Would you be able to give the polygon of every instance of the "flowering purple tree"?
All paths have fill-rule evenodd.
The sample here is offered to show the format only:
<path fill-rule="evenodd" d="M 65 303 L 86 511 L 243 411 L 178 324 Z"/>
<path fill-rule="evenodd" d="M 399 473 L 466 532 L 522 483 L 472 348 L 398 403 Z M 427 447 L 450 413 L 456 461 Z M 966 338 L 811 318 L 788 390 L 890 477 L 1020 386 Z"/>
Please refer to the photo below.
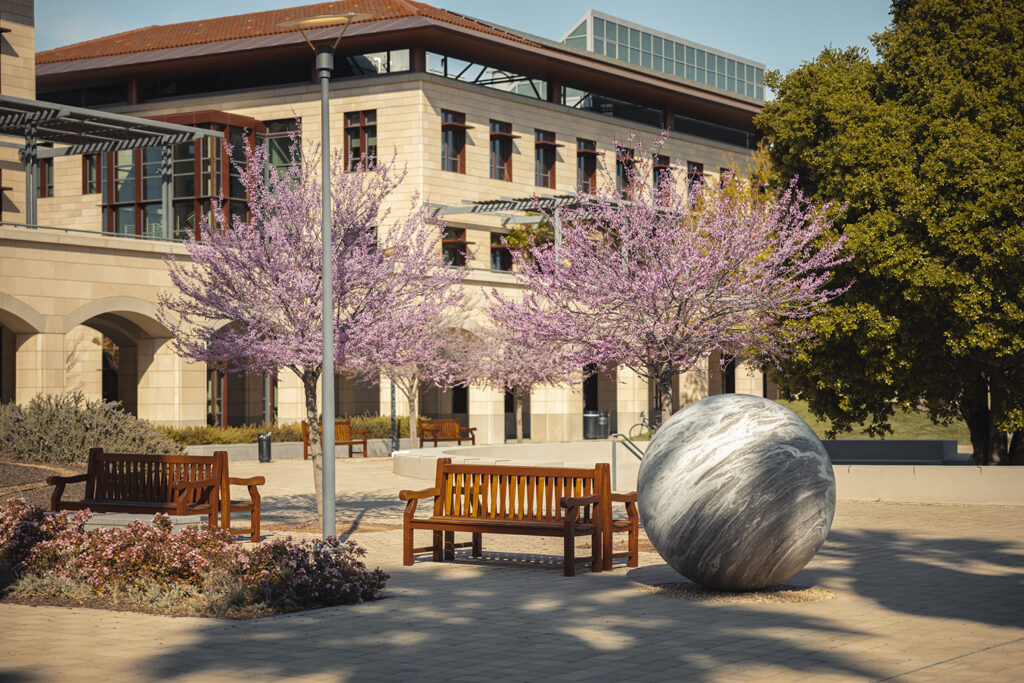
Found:
<path fill-rule="evenodd" d="M 228 371 L 266 373 L 289 367 L 302 381 L 311 436 L 317 509 L 322 510 L 322 455 L 319 449 L 317 387 L 321 374 L 321 259 L 320 150 L 314 146 L 300 154 L 298 136 L 291 141 L 292 163 L 279 172 L 269 162 L 266 148 L 245 149 L 244 162 L 237 165 L 249 202 L 251 219 L 232 218 L 230 225 L 221 202 L 213 202 L 213 224 L 201 217 L 201 239 L 187 242 L 190 261 L 167 260 L 175 290 L 162 293 L 160 318 L 174 332 L 176 352 L 195 361 L 223 364 Z M 440 260 L 441 225 L 431 221 L 428 210 L 414 198 L 406 215 L 393 220 L 384 204 L 406 176 L 391 164 L 365 165 L 347 172 L 341 150 L 332 157 L 332 224 L 335 355 L 338 368 L 353 368 L 353 363 L 376 345 L 399 343 L 402 324 L 421 312 L 456 279 Z"/>
<path fill-rule="evenodd" d="M 375 371 L 387 377 L 406 399 L 409 413 L 410 444 L 418 438 L 419 395 L 422 387 L 431 385 L 446 389 L 464 382 L 466 356 L 471 347 L 461 326 L 464 301 L 462 290 L 458 286 L 467 271 L 461 268 L 446 268 L 435 277 L 439 285 L 432 298 L 421 301 L 417 306 L 391 312 L 385 320 L 387 335 L 377 335 L 378 343 L 363 347 L 358 357 L 353 359 L 352 364 L 365 372 Z"/>
<path fill-rule="evenodd" d="M 470 380 L 512 394 L 517 443 L 521 443 L 523 438 L 523 408 L 533 389 L 538 386 L 566 384 L 581 369 L 564 354 L 560 346 L 542 341 L 536 338 L 523 338 L 513 330 L 500 324 L 494 324 L 477 332 L 477 341 L 468 354 L 467 368 Z"/>
<path fill-rule="evenodd" d="M 513 252 L 516 278 L 527 287 L 524 296 L 516 301 L 491 292 L 494 319 L 523 339 L 569 347 L 565 357 L 577 367 L 594 362 L 603 368 L 625 365 L 656 386 L 653 417 L 658 425 L 670 416 L 672 376 L 689 369 L 714 350 L 735 354 L 755 351 L 764 358 L 779 357 L 801 332 L 782 321 L 809 316 L 840 292 L 827 288 L 831 268 L 844 260 L 839 255 L 844 239 L 833 237 L 826 207 L 812 207 L 793 186 L 777 198 L 764 197 L 735 179 L 720 190 L 686 177 L 678 163 L 656 174 L 653 161 L 665 138 L 649 144 L 634 135 L 619 148 L 632 163 L 626 167 L 626 185 L 620 192 L 608 173 L 596 194 L 577 193 L 574 206 L 543 211 L 549 224 L 560 226 L 560 243 L 532 242 L 525 254 Z M 695 181 L 688 193 L 685 180 Z"/>

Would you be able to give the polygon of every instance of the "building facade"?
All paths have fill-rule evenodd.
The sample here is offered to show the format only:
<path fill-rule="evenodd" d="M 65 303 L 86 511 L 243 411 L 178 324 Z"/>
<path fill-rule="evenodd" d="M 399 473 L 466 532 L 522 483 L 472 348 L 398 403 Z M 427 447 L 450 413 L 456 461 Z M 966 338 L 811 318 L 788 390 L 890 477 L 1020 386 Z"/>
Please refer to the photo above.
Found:
<path fill-rule="evenodd" d="M 10 47 L 1 57 L 3 94 L 220 131 L 228 142 L 279 145 L 299 120 L 305 140 L 320 139 L 320 93 L 309 48 L 300 34 L 276 27 L 282 21 L 337 12 L 367 12 L 372 18 L 351 24 L 340 44 L 330 95 L 332 141 L 354 157 L 361 153 L 389 159 L 394 151 L 408 176 L 391 205 L 400 213 L 415 193 L 446 214 L 445 258 L 469 266 L 468 288 L 518 289 L 499 239 L 513 227 L 509 214 L 458 211 L 469 202 L 572 193 L 576 187 L 615 178 L 615 141 L 635 130 L 650 137 L 670 131 L 662 153 L 713 180 L 726 169 L 742 169 L 756 142 L 752 119 L 763 101 L 762 66 L 702 47 L 705 80 L 697 78 L 697 45 L 591 11 L 560 44 L 418 3 L 350 0 L 184 24 L 152 27 L 33 54 L 32 2 L 5 2 L 0 27 Z M 156 293 L 169 286 L 164 257 L 188 258 L 180 240 L 196 233 L 198 217 L 222 190 L 232 213 L 246 210 L 226 154 L 215 139 L 175 144 L 163 159 L 159 147 L 59 157 L 41 165 L 34 186 L 37 211 L 32 227 L 26 224 L 24 173 L 16 154 L 0 149 L 4 189 L 0 245 L 0 399 L 25 402 L 38 393 L 80 389 L 91 397 L 116 399 L 143 418 L 177 425 L 260 422 L 268 410 L 282 423 L 304 418 L 301 383 L 285 369 L 274 379 L 226 375 L 175 356 L 168 332 L 156 319 Z M 608 411 L 614 428 L 625 430 L 649 409 L 650 389 L 626 369 L 570 387 L 540 387 L 529 399 L 530 438 L 555 441 L 581 439 L 584 410 Z M 500 392 L 474 385 L 463 389 L 425 391 L 420 401 L 423 415 L 459 417 L 485 443 L 502 442 L 509 431 L 511 407 Z M 722 373 L 716 357 L 706 367 L 680 377 L 675 400 L 681 404 L 721 390 L 764 394 L 763 378 L 742 365 Z M 391 392 L 386 380 L 340 376 L 336 385 L 338 414 L 389 413 Z M 309 32 L 312 40 L 338 35 L 336 27 Z M 169 197 L 161 195 L 160 173 L 168 174 Z M 717 57 L 727 58 L 718 82 Z M 634 30 L 638 54 L 630 53 Z"/>

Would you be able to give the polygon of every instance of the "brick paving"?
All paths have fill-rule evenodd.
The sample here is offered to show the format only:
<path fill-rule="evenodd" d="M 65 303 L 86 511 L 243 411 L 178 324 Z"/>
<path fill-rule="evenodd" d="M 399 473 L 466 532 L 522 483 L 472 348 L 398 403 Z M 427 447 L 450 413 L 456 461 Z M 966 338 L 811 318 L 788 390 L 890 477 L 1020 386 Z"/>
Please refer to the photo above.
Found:
<path fill-rule="evenodd" d="M 485 536 L 483 561 L 462 557 L 453 563 L 433 563 L 423 558 L 411 568 L 400 565 L 400 531 L 393 529 L 354 534 L 368 550 L 368 562 L 392 573 L 384 601 L 242 622 L 142 615 L 134 613 L 0 604 L 0 681 L 140 681 L 149 680 L 206 681 L 215 679 L 339 681 L 383 680 L 508 681 L 556 680 L 835 681 L 1016 681 L 1024 678 L 1024 507 L 1009 507 L 840 502 L 830 538 L 816 559 L 787 583 L 833 590 L 835 599 L 808 603 L 714 603 L 690 601 L 644 592 L 645 586 L 681 580 L 655 553 L 642 553 L 639 568 L 564 578 L 559 567 L 559 540 Z M 339 522 L 372 528 L 398 524 L 402 507 L 395 495 L 400 488 L 425 488 L 429 483 L 393 475 L 387 459 L 338 460 Z M 233 475 L 265 474 L 269 480 L 264 495 L 267 524 L 288 524 L 308 516 L 313 496 L 309 463 L 283 461 L 267 464 L 231 463 Z"/>

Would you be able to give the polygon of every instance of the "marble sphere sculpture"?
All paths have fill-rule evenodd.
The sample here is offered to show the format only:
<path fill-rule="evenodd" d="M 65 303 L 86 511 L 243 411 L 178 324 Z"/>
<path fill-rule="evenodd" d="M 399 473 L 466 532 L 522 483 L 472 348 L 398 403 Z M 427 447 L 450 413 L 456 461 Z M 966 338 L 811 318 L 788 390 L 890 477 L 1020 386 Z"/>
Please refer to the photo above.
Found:
<path fill-rule="evenodd" d="M 649 539 L 668 564 L 685 577 L 706 587 L 732 591 L 752 590 L 778 584 L 804 567 L 821 547 L 832 525 L 836 500 L 835 481 L 830 459 L 817 435 L 798 416 L 778 403 L 756 396 L 731 394 L 708 397 L 677 412 L 656 432 L 641 463 L 638 479 L 638 505 L 640 518 Z"/>

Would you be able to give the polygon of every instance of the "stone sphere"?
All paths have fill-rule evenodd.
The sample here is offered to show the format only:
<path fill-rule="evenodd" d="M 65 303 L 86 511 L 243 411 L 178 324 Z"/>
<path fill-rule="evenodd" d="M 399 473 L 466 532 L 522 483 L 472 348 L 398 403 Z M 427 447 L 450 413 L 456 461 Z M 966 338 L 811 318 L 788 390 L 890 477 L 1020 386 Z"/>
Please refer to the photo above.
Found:
<path fill-rule="evenodd" d="M 804 567 L 822 546 L 833 522 L 836 498 L 834 473 L 826 449 L 808 425 L 791 411 L 777 403 L 757 396 L 731 394 L 708 397 L 677 412 L 656 432 L 641 463 L 638 478 L 638 505 L 640 517 L 651 543 L 671 567 L 690 580 L 710 588 L 735 591 L 752 590 L 780 583 Z"/>

